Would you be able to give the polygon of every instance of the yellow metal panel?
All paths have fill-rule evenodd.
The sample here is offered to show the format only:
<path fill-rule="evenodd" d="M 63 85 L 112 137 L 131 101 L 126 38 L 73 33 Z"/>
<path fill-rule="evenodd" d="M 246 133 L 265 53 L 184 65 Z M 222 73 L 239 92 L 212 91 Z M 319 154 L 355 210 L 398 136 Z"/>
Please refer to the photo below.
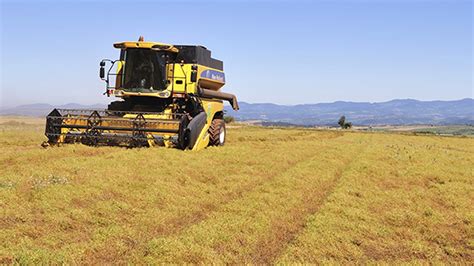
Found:
<path fill-rule="evenodd" d="M 173 70 L 172 81 L 173 83 L 172 88 L 173 92 L 179 93 L 183 93 L 186 92 L 185 87 L 186 89 L 186 78 L 189 72 L 188 71 L 187 65 L 174 64 Z M 180 84 L 177 82 L 181 82 Z"/>
<path fill-rule="evenodd" d="M 117 68 L 116 72 L 117 74 L 116 76 L 115 89 L 119 89 L 122 85 L 122 73 L 123 67 L 125 62 L 123 61 L 117 61 Z"/>
<path fill-rule="evenodd" d="M 134 48 L 142 48 L 149 49 L 155 46 L 170 47 L 162 50 L 166 50 L 172 52 L 178 52 L 179 50 L 175 47 L 173 45 L 169 44 L 154 42 L 119 42 L 121 43 L 116 43 L 115 42 L 114 47 L 119 49 Z"/>
<path fill-rule="evenodd" d="M 169 86 L 166 90 L 154 92 L 153 93 L 149 92 L 129 92 L 124 90 L 126 89 L 122 88 L 119 88 L 120 92 L 118 92 L 114 95 L 118 97 L 138 96 L 147 96 L 152 97 L 167 98 L 171 96 L 170 90 L 172 89 Z"/>

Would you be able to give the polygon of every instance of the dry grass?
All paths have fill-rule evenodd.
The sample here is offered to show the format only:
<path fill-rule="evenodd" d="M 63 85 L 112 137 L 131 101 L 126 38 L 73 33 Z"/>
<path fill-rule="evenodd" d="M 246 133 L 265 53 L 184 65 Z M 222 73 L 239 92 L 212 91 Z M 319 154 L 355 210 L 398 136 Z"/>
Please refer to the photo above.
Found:
<path fill-rule="evenodd" d="M 200 152 L 185 152 L 167 149 L 130 149 L 107 147 L 96 148 L 78 145 L 42 149 L 39 145 L 44 139 L 42 121 L 32 119 L 8 118 L 0 122 L 0 262 L 37 263 L 212 263 L 373 262 L 472 262 L 474 255 L 473 202 L 474 139 L 466 138 L 288 129 L 269 129 L 245 126 L 230 128 L 227 145 L 222 148 L 210 148 Z"/>

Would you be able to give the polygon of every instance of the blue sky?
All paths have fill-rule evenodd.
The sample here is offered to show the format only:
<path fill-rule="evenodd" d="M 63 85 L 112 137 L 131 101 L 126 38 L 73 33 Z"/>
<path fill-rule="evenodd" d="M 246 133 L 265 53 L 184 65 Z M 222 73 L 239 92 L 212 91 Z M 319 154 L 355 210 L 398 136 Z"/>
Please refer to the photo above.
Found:
<path fill-rule="evenodd" d="M 328 102 L 340 100 L 353 101 L 384 101 L 396 98 L 411 98 L 423 100 L 447 100 L 473 97 L 472 15 L 473 5 L 471 1 L 384 1 L 380 0 L 366 1 L 359 0 L 329 1 L 210 1 L 206 2 L 188 1 L 76 1 L 1 1 L 1 84 L 0 105 L 4 107 L 38 102 L 56 104 L 75 102 L 87 104 L 106 103 L 115 99 L 102 96 L 104 85 L 98 78 L 98 63 L 103 58 L 117 59 L 118 51 L 111 46 L 114 42 L 130 40 L 134 41 L 142 34 L 146 40 L 180 44 L 202 44 L 211 50 L 214 57 L 223 60 L 227 83 L 223 90 L 236 94 L 240 100 L 250 102 L 269 102 L 285 104 Z"/>

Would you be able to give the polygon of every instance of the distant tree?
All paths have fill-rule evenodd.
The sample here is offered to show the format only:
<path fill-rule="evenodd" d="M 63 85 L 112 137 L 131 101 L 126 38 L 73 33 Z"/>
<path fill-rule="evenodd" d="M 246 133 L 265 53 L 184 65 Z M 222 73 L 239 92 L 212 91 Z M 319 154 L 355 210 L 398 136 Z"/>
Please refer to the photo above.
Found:
<path fill-rule="evenodd" d="M 342 129 L 343 128 L 344 128 L 345 123 L 345 119 L 346 119 L 344 115 L 342 116 L 341 116 L 338 122 L 338 123 Z"/>
<path fill-rule="evenodd" d="M 346 122 L 346 118 L 343 114 L 343 116 L 341 116 L 338 122 L 338 123 L 342 129 L 345 129 L 352 128 L 352 123 L 350 122 Z"/>
<path fill-rule="evenodd" d="M 231 123 L 235 121 L 235 118 L 232 116 L 224 116 L 224 119 L 225 123 Z"/>

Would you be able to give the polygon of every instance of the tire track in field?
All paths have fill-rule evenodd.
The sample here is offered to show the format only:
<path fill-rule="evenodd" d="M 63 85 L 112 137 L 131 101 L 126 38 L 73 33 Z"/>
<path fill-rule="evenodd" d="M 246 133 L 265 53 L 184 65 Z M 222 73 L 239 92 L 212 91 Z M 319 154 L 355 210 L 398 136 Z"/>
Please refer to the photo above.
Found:
<path fill-rule="evenodd" d="M 332 184 L 335 174 L 341 171 L 354 154 L 359 152 L 363 146 L 352 141 L 342 140 L 335 142 L 326 142 L 317 149 L 310 148 L 311 152 L 307 152 L 308 156 L 282 173 L 277 174 L 269 181 L 251 190 L 242 197 L 235 199 L 227 204 L 216 209 L 204 220 L 191 226 L 179 234 L 154 239 L 156 243 L 160 243 L 159 248 L 163 245 L 168 246 L 166 250 L 158 248 L 159 252 L 155 251 L 154 245 L 146 247 L 144 256 L 155 259 L 164 263 L 180 260 L 190 263 L 216 262 L 235 263 L 256 263 L 257 246 L 259 239 L 263 239 L 272 229 L 272 221 L 276 219 L 283 219 L 290 220 L 290 224 L 294 224 L 291 211 L 297 207 L 303 206 L 308 197 L 301 197 L 306 194 L 311 196 L 315 192 L 308 188 L 308 183 L 315 182 L 319 191 L 327 191 L 328 184 Z M 349 150 L 340 148 L 348 144 L 352 146 Z M 317 176 L 312 171 L 313 167 L 318 167 Z M 337 154 L 341 152 L 346 152 L 340 159 Z M 326 170 L 325 164 L 330 164 Z M 265 244 L 264 240 L 259 243 Z"/>
<path fill-rule="evenodd" d="M 291 241 L 292 234 L 285 233 L 285 238 L 275 237 L 276 233 L 286 231 L 295 234 L 299 233 L 298 224 L 304 224 L 304 217 L 310 214 L 313 209 L 300 211 L 306 214 L 298 218 L 295 211 L 305 207 L 310 208 L 310 204 L 305 204 L 308 199 L 312 199 L 311 195 L 321 192 L 319 197 L 323 199 L 324 194 L 331 189 L 335 176 L 342 176 L 350 161 L 364 148 L 365 142 L 357 142 L 345 139 L 335 142 L 327 142 L 317 150 L 309 148 L 313 152 L 307 152 L 308 156 L 291 167 L 284 173 L 279 173 L 269 181 L 250 191 L 243 197 L 234 200 L 216 209 L 204 220 L 175 235 L 155 238 L 152 245 L 146 246 L 144 256 L 165 263 L 181 260 L 190 263 L 206 263 L 217 262 L 234 264 L 241 263 L 261 263 L 274 261 L 287 244 L 284 240 Z M 274 253 L 270 254 L 259 251 L 259 247 L 265 249 L 273 249 Z M 278 225 L 284 230 L 276 231 L 275 220 L 282 220 Z M 273 244 L 280 248 L 274 249 L 269 246 Z M 312 188 L 307 185 L 314 183 Z M 290 227 L 296 230 L 286 230 Z M 272 239 L 277 239 L 277 241 L 267 241 Z M 342 147 L 351 146 L 347 149 Z"/>
<path fill-rule="evenodd" d="M 367 150 L 367 146 L 363 146 L 356 151 L 357 155 L 351 158 L 336 172 L 332 181 L 325 184 L 324 189 L 319 189 L 315 191 L 308 187 L 304 192 L 307 197 L 302 201 L 302 205 L 295 208 L 282 219 L 276 220 L 272 223 L 268 237 L 263 238 L 258 241 L 252 257 L 252 263 L 263 264 L 273 264 L 281 254 L 296 238 L 306 227 L 307 222 L 307 218 L 317 213 L 333 193 L 342 179 L 345 171 Z"/>
<path fill-rule="evenodd" d="M 245 197 L 247 195 L 259 189 L 267 183 L 287 173 L 307 162 L 309 157 L 314 156 L 314 150 L 311 150 L 299 156 L 303 157 L 291 165 L 274 174 L 239 187 L 238 189 L 227 193 L 218 201 L 213 203 L 206 203 L 198 205 L 199 210 L 166 220 L 160 223 L 160 225 L 153 229 L 151 229 L 144 239 L 141 239 L 139 243 L 135 243 L 132 248 L 122 255 L 126 258 L 135 251 L 132 250 L 139 250 L 139 252 L 146 256 L 148 251 L 146 246 L 151 239 L 158 237 L 172 237 L 178 235 L 184 230 L 209 218 L 214 213 L 218 211 L 221 207 Z M 320 140 L 315 147 L 319 147 L 318 153 L 323 152 L 327 149 L 331 148 L 334 143 L 328 143 L 328 140 L 334 140 L 344 136 L 343 134 L 335 136 L 331 136 Z M 88 252 L 86 261 L 95 261 L 100 260 L 101 252 L 93 251 L 95 252 Z"/>
<path fill-rule="evenodd" d="M 238 200 L 242 198 L 256 190 L 260 189 L 263 185 L 290 171 L 295 168 L 308 161 L 308 156 L 314 155 L 314 149 L 306 153 L 302 153 L 301 159 L 295 162 L 291 165 L 272 175 L 248 183 L 238 188 L 237 190 L 231 191 L 223 195 L 221 199 L 213 203 L 208 203 L 200 204 L 196 207 L 200 210 L 189 213 L 160 222 L 160 225 L 149 230 L 145 238 L 140 239 L 138 243 L 137 242 L 124 253 L 122 260 L 133 254 L 135 249 L 136 250 L 143 255 L 147 255 L 147 244 L 151 239 L 159 237 L 172 237 L 178 235 L 184 230 L 209 218 L 209 216 L 219 210 L 222 206 Z M 316 147 L 320 148 L 317 153 L 321 152 L 335 144 L 327 142 L 340 138 L 343 134 L 340 135 L 326 137 L 323 139 L 319 139 Z M 91 262 L 101 260 L 102 255 L 100 251 L 87 252 L 87 261 Z"/>
<path fill-rule="evenodd" d="M 222 199 L 217 202 L 204 204 L 197 206 L 201 210 L 170 219 L 164 222 L 154 230 L 153 237 L 162 236 L 160 237 L 165 237 L 178 234 L 183 230 L 206 219 L 211 214 L 219 209 L 219 207 L 240 199 L 258 189 L 263 185 L 273 180 L 279 176 L 283 175 L 291 171 L 291 170 L 308 161 L 307 157 L 303 156 L 303 159 L 297 161 L 292 165 L 283 169 L 278 173 L 247 184 L 234 191 L 231 191 L 223 195 Z M 329 140 L 333 140 L 343 136 L 344 135 L 337 135 L 339 136 L 328 138 Z M 322 150 L 318 150 L 319 153 Z"/>

